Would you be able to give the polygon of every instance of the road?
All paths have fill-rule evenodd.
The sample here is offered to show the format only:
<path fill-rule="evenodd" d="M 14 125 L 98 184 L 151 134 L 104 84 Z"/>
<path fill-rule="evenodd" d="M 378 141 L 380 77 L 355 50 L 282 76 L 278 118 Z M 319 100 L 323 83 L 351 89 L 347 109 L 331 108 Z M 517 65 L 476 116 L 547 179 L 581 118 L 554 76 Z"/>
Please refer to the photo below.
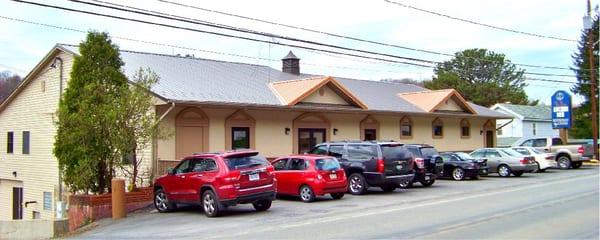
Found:
<path fill-rule="evenodd" d="M 293 197 L 277 200 L 269 211 L 262 213 L 255 213 L 250 205 L 231 208 L 222 218 L 210 219 L 205 217 L 199 208 L 187 208 L 173 213 L 161 214 L 154 211 L 136 214 L 119 221 L 101 220 L 98 227 L 75 238 L 116 239 L 133 238 L 156 239 L 160 238 L 219 239 L 405 239 L 513 239 L 517 238 L 554 239 L 599 239 L 599 198 L 600 182 L 598 166 L 585 166 L 581 169 L 564 171 L 554 170 L 537 174 L 527 174 L 522 177 L 503 178 L 492 176 L 476 180 L 458 182 L 447 180 L 439 180 L 430 188 L 417 187 L 406 190 L 397 190 L 392 193 L 383 193 L 375 189 L 366 196 L 346 196 L 340 200 L 331 200 L 327 197 L 313 203 L 303 203 Z"/>

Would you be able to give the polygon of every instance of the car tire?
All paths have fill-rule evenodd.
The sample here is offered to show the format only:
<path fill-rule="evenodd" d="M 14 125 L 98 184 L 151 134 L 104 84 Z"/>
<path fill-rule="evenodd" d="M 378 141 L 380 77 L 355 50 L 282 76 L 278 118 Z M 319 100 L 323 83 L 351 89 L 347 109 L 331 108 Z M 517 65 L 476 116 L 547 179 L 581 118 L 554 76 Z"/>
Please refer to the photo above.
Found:
<path fill-rule="evenodd" d="M 561 169 L 565 170 L 570 168 L 572 163 L 571 164 L 571 159 L 566 155 L 560 155 L 557 159 L 558 167 Z"/>
<path fill-rule="evenodd" d="M 571 168 L 577 169 L 581 167 L 583 163 L 580 161 L 578 162 L 572 162 L 571 166 L 573 167 Z"/>
<path fill-rule="evenodd" d="M 510 168 L 510 167 L 506 166 L 508 165 L 503 164 L 498 167 L 498 175 L 501 177 L 508 177 L 510 176 L 512 172 Z"/>
<path fill-rule="evenodd" d="M 512 174 L 517 177 L 521 177 L 524 173 L 523 171 L 514 171 Z"/>
<path fill-rule="evenodd" d="M 534 172 L 538 173 L 542 172 L 542 170 L 539 163 L 537 162 L 536 161 L 536 166 L 537 166 L 536 170 Z"/>
<path fill-rule="evenodd" d="M 270 200 L 259 200 L 259 201 L 252 203 L 252 204 L 255 209 L 255 210 L 260 212 L 262 211 L 266 211 L 271 207 L 272 203 L 272 201 Z"/>
<path fill-rule="evenodd" d="M 546 172 L 546 169 L 540 169 L 539 172 L 542 173 Z"/>
<path fill-rule="evenodd" d="M 413 184 L 413 182 L 412 181 L 408 181 L 406 182 L 401 182 L 399 185 L 399 187 L 403 189 L 412 188 Z"/>
<path fill-rule="evenodd" d="M 425 187 L 429 187 L 433 185 L 435 183 L 435 179 L 431 178 L 433 179 L 427 180 L 429 181 L 424 180 L 420 181 L 421 185 Z"/>
<path fill-rule="evenodd" d="M 453 180 L 458 181 L 460 181 L 464 179 L 465 177 L 465 172 L 462 168 L 458 167 L 457 167 L 452 170 L 452 176 Z"/>
<path fill-rule="evenodd" d="M 351 194 L 356 195 L 362 195 L 366 193 L 368 187 L 366 181 L 364 177 L 361 173 L 354 173 L 349 176 L 348 181 L 348 190 Z"/>
<path fill-rule="evenodd" d="M 332 193 L 330 194 L 332 198 L 337 200 L 343 198 L 344 194 L 345 193 Z"/>
<path fill-rule="evenodd" d="M 397 187 L 398 186 L 387 184 L 389 185 L 383 185 L 379 187 L 384 191 L 382 192 L 393 192 Z"/>
<path fill-rule="evenodd" d="M 163 189 L 159 189 L 155 191 L 154 196 L 154 204 L 157 211 L 161 213 L 170 212 L 176 209 L 176 204 L 169 201 Z"/>
<path fill-rule="evenodd" d="M 220 205 L 216 196 L 212 190 L 206 190 L 202 195 L 201 201 L 202 208 L 204 212 L 207 217 L 217 217 L 221 213 L 221 209 Z"/>
<path fill-rule="evenodd" d="M 302 185 L 299 190 L 299 194 L 300 198 L 303 202 L 311 202 L 315 200 L 315 195 L 313 190 L 310 186 L 306 185 Z"/>

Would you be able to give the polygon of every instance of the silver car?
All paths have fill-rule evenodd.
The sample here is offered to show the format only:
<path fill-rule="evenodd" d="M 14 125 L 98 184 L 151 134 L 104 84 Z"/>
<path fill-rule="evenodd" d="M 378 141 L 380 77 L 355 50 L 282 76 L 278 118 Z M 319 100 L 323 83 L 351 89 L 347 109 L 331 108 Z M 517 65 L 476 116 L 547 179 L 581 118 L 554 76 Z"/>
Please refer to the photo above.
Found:
<path fill-rule="evenodd" d="M 490 173 L 498 173 L 499 176 L 503 177 L 507 177 L 511 175 L 511 173 L 515 176 L 520 176 L 526 172 L 533 172 L 537 170 L 537 165 L 533 156 L 525 156 L 511 149 L 505 148 L 480 148 L 469 154 L 475 158 L 484 158 L 488 160 L 487 162 L 488 168 Z"/>

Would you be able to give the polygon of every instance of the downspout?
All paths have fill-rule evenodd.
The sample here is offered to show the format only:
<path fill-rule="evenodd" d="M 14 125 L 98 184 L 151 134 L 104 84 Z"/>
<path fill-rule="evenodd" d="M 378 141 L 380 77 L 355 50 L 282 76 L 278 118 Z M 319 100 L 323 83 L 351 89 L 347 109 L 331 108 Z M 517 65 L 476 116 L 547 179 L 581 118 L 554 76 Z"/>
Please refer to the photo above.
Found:
<path fill-rule="evenodd" d="M 60 218 L 64 218 L 64 213 L 65 209 L 63 195 L 63 185 L 62 174 L 59 166 L 58 173 L 58 179 L 59 183 L 58 184 L 59 190 L 58 188 L 59 196 L 59 204 L 57 204 L 58 209 L 57 213 L 57 217 Z M 56 57 L 52 66 L 56 68 L 56 62 L 60 62 L 59 77 L 59 105 L 62 98 L 63 86 L 63 62 L 62 58 L 58 57 Z"/>
<path fill-rule="evenodd" d="M 152 175 L 156 176 L 158 174 L 157 169 L 158 162 L 157 145 L 157 141 L 156 137 L 154 138 L 153 139 L 153 157 L 152 166 L 154 174 Z M 170 101 L 171 105 L 159 118 L 155 126 L 159 124 L 175 107 L 175 102 L 171 102 Z M 153 181 L 153 180 L 154 179 L 150 180 Z"/>

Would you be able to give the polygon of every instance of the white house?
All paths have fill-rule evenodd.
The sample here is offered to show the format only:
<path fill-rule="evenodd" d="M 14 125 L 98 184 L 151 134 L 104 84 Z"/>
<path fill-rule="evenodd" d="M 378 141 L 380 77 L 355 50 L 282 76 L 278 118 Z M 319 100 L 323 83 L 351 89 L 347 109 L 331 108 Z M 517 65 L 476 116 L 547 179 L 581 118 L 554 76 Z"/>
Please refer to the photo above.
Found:
<path fill-rule="evenodd" d="M 558 129 L 552 129 L 551 112 L 551 107 L 543 105 L 534 106 L 507 104 L 496 104 L 489 108 L 491 109 L 515 117 L 512 119 L 499 119 L 496 123 L 498 141 L 498 145 L 508 145 L 518 139 L 523 137 L 542 136 L 558 136 L 559 132 Z"/>

